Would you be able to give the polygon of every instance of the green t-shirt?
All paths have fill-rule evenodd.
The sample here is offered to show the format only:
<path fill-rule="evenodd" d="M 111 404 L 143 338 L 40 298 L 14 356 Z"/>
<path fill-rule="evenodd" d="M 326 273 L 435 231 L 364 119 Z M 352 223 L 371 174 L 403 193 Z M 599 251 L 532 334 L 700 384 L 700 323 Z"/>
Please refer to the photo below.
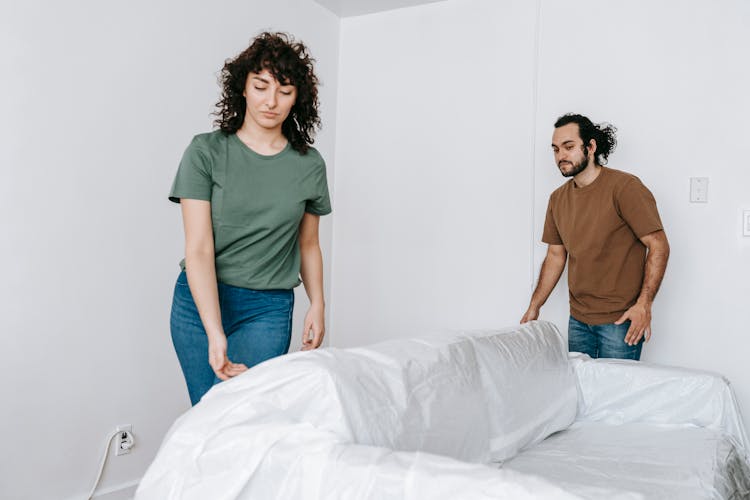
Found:
<path fill-rule="evenodd" d="M 304 213 L 325 215 L 331 212 L 327 183 L 325 163 L 318 151 L 311 147 L 304 156 L 288 145 L 279 153 L 268 156 L 258 154 L 245 145 L 235 134 L 227 135 L 220 130 L 195 136 L 184 154 L 169 195 L 170 200 L 179 203 L 181 198 L 210 201 L 215 250 L 215 262 L 218 281 L 230 285 L 259 290 L 290 289 L 299 285 L 300 255 L 298 240 L 299 226 Z M 184 268 L 184 260 L 179 264 Z"/>

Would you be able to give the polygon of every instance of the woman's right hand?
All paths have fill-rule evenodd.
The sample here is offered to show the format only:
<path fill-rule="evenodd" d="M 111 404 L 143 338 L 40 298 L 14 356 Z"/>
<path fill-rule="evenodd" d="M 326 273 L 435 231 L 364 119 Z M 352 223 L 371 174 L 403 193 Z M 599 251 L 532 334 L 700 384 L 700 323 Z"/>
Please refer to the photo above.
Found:
<path fill-rule="evenodd" d="M 241 363 L 232 363 L 227 356 L 227 343 L 226 336 L 222 333 L 209 337 L 209 346 L 208 350 L 209 358 L 209 363 L 217 377 L 221 380 L 227 380 L 247 370 L 247 366 Z"/>

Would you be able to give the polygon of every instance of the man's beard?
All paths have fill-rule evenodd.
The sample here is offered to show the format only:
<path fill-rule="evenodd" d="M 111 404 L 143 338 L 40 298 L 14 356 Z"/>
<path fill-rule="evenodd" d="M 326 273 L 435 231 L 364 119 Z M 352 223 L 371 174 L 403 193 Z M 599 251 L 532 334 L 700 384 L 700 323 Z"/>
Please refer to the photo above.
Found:
<path fill-rule="evenodd" d="M 558 163 L 558 168 L 560 168 L 560 171 L 563 177 L 572 177 L 578 174 L 587 168 L 589 163 L 589 159 L 587 155 L 577 164 L 573 164 L 573 168 L 567 172 L 563 171 Z"/>

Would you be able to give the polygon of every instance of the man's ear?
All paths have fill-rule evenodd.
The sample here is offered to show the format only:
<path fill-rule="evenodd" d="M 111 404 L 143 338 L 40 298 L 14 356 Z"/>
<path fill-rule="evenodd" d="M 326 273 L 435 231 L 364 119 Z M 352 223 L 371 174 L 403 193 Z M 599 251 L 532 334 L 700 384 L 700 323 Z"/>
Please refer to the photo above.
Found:
<path fill-rule="evenodd" d="M 596 142 L 594 139 L 590 139 L 589 143 L 587 147 L 587 151 L 591 153 L 594 158 L 596 154 L 597 146 Z"/>

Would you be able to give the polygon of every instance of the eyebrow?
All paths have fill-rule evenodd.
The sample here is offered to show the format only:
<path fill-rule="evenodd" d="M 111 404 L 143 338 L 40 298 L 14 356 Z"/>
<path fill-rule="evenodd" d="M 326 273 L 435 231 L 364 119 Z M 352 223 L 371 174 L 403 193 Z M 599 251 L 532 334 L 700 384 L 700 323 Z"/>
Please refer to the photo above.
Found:
<path fill-rule="evenodd" d="M 260 76 L 253 76 L 253 80 L 258 80 L 263 83 L 266 84 L 270 84 L 271 82 L 267 79 L 264 78 Z M 294 86 L 291 82 L 285 83 L 283 83 L 279 82 L 279 86 L 282 87 L 294 87 Z"/>
<path fill-rule="evenodd" d="M 571 139 L 570 139 L 561 143 L 560 145 L 563 146 L 569 143 L 575 143 L 575 141 Z M 557 147 L 557 145 L 553 143 L 550 145 L 553 147 Z"/>

